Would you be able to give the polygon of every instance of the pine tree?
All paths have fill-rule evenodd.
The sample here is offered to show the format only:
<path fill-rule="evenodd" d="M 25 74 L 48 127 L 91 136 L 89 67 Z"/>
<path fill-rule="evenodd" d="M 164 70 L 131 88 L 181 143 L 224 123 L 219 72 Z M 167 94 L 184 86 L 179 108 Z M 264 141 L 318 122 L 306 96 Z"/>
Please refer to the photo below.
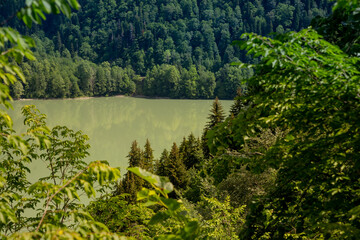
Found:
<path fill-rule="evenodd" d="M 124 193 L 128 193 L 127 200 L 132 203 L 136 201 L 137 197 L 137 192 L 141 190 L 144 184 L 144 180 L 137 176 L 133 173 L 128 171 L 125 175 L 124 179 L 119 183 L 117 189 L 115 193 L 117 195 Z M 141 150 L 138 146 L 137 140 L 132 143 L 131 149 L 128 156 L 129 160 L 129 167 L 140 167 L 142 163 L 142 155 Z"/>
<path fill-rule="evenodd" d="M 234 102 L 232 106 L 231 105 L 230 114 L 233 115 L 235 118 L 239 113 L 244 107 L 244 104 L 242 100 L 242 89 L 240 88 L 238 88 L 236 97 L 234 98 Z"/>
<path fill-rule="evenodd" d="M 132 143 L 131 149 L 128 156 L 127 156 L 129 159 L 129 167 L 137 167 L 141 166 L 141 150 L 136 140 Z"/>
<path fill-rule="evenodd" d="M 186 168 L 180 155 L 179 149 L 176 144 L 174 142 L 168 158 L 169 162 L 168 166 L 170 174 L 169 176 L 168 176 L 170 180 L 174 185 L 177 189 L 184 189 L 188 184 L 188 175 L 186 169 Z"/>
<path fill-rule="evenodd" d="M 200 163 L 202 158 L 203 158 L 203 154 L 201 145 L 200 140 L 195 138 L 195 136 L 191 133 L 186 140 L 184 137 L 183 141 L 180 146 L 180 155 L 186 167 L 186 169 L 189 169 L 195 166 Z"/>
<path fill-rule="evenodd" d="M 169 153 L 165 148 L 164 150 L 161 154 L 161 156 L 159 160 L 157 161 L 156 166 L 156 174 L 160 176 L 169 176 L 170 174 L 168 166 L 169 162 Z"/>
<path fill-rule="evenodd" d="M 203 133 L 202 138 L 202 144 L 201 142 L 204 157 L 208 159 L 210 155 L 210 151 L 207 145 L 207 140 L 206 136 L 208 131 L 210 130 L 215 126 L 223 121 L 225 117 L 223 108 L 217 97 L 216 97 L 213 103 L 212 108 L 208 117 L 209 121 L 206 126 Z"/>
<path fill-rule="evenodd" d="M 223 108 L 220 102 L 219 101 L 218 97 L 216 97 L 213 103 L 212 108 L 210 111 L 210 113 L 209 118 L 208 116 L 209 121 L 206 126 L 207 130 L 211 129 L 219 123 L 223 122 L 223 121 L 225 117 Z"/>
<path fill-rule="evenodd" d="M 58 30 L 56 39 L 57 41 L 56 46 L 58 51 L 61 53 L 62 53 L 63 46 L 60 33 Z"/>
<path fill-rule="evenodd" d="M 143 153 L 142 163 L 141 167 L 146 170 L 152 172 L 153 172 L 154 166 L 153 162 L 154 160 L 153 151 L 150 145 L 150 143 L 148 139 L 147 138 Z"/>

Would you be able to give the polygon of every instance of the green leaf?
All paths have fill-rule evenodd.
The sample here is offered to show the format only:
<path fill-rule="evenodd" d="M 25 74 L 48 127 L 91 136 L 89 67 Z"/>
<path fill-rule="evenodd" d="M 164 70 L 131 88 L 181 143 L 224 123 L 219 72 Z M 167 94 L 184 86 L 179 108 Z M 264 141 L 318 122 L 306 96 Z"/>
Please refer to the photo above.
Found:
<path fill-rule="evenodd" d="M 159 188 L 159 190 L 165 192 L 166 194 L 172 192 L 173 190 L 173 184 L 169 181 L 167 177 L 164 177 L 158 176 L 147 171 L 137 167 L 132 167 L 134 168 L 128 168 L 129 171 L 132 172 L 143 179 Z"/>
<path fill-rule="evenodd" d="M 174 211 L 175 211 L 180 208 L 181 205 L 177 200 L 169 198 L 161 198 L 161 201 L 167 206 L 169 210 Z"/>
<path fill-rule="evenodd" d="M 80 8 L 80 4 L 76 1 L 78 0 L 70 0 L 70 3 L 71 7 L 77 10 Z"/>
<path fill-rule="evenodd" d="M 162 222 L 168 219 L 170 216 L 167 212 L 163 211 L 161 211 L 157 213 L 150 219 L 149 224 L 152 225 Z"/>
<path fill-rule="evenodd" d="M 42 1 L 43 10 L 48 14 L 52 13 L 51 12 L 51 5 L 46 1 Z"/>

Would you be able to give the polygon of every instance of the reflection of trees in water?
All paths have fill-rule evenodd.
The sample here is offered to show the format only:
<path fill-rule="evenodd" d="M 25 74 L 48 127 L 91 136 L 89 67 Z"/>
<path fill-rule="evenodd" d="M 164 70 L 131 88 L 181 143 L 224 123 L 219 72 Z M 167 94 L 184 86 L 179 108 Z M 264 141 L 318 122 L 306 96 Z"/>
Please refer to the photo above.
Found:
<path fill-rule="evenodd" d="M 97 98 L 82 100 L 78 99 L 74 100 L 50 100 L 46 101 L 40 100 L 15 102 L 14 108 L 18 110 L 14 119 L 18 122 L 15 124 L 19 127 L 22 123 L 20 111 L 21 106 L 28 104 L 35 104 L 41 112 L 47 113 L 49 126 L 61 125 L 65 125 L 75 130 L 81 130 L 90 137 L 91 153 L 90 160 L 107 160 L 115 166 L 126 167 L 127 163 L 126 155 L 127 155 L 132 141 L 136 139 L 143 146 L 147 137 L 150 140 L 155 156 L 158 157 L 164 148 L 170 148 L 174 141 L 180 142 L 182 137 L 193 132 L 197 137 L 201 134 L 203 126 L 206 122 L 212 102 L 212 100 L 195 100 L 143 99 L 110 97 L 112 98 Z M 228 101 L 223 102 L 225 109 L 229 109 L 232 102 Z"/>

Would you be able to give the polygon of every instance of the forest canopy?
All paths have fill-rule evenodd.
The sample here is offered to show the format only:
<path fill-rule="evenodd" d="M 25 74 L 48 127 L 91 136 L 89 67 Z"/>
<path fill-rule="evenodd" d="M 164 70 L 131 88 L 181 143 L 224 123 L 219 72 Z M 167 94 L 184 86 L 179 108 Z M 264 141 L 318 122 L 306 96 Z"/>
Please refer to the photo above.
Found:
<path fill-rule="evenodd" d="M 216 96 L 228 99 L 233 99 L 242 79 L 249 77 L 249 73 L 238 70 L 228 70 L 227 64 L 236 61 L 250 62 L 252 58 L 231 43 L 247 31 L 263 35 L 267 35 L 273 32 L 282 33 L 293 30 L 298 31 L 309 26 L 312 19 L 317 16 L 324 17 L 330 14 L 333 2 L 324 0 L 270 0 L 264 1 L 235 0 L 227 1 L 215 0 L 197 1 L 193 0 L 147 1 L 80 0 L 81 8 L 68 18 L 63 15 L 50 15 L 42 25 L 35 25 L 29 30 L 15 18 L 10 18 L 5 24 L 30 35 L 35 39 L 40 62 L 37 66 L 23 67 L 32 75 L 37 74 L 39 68 L 48 68 L 49 62 L 55 67 L 49 71 L 54 73 L 38 80 L 29 82 L 36 90 L 23 85 L 23 91 L 18 90 L 22 87 L 18 84 L 13 96 L 19 97 L 36 98 L 75 97 L 80 95 L 97 96 L 120 94 L 136 94 L 152 96 L 165 96 L 157 91 L 155 86 L 162 84 L 162 80 L 155 79 L 154 87 L 148 84 L 154 72 L 169 65 L 174 66 L 181 75 L 181 86 L 177 86 L 178 92 L 171 87 L 165 89 L 167 97 L 178 98 L 212 98 Z M 108 62 L 111 67 L 116 66 L 133 71 L 137 75 L 144 77 L 149 81 L 143 83 L 136 77 L 130 76 L 130 82 L 106 74 L 109 69 L 101 65 Z M 85 80 L 90 83 L 85 85 L 75 68 L 69 69 L 68 65 L 79 65 L 89 61 L 97 65 L 90 65 L 94 76 L 97 74 L 106 79 Z M 2 1 L 0 5 L 0 22 L 12 16 L 24 4 L 22 0 Z M 113 87 L 105 86 L 109 80 L 109 85 L 119 85 Z M 229 85 L 224 79 L 231 79 Z"/>

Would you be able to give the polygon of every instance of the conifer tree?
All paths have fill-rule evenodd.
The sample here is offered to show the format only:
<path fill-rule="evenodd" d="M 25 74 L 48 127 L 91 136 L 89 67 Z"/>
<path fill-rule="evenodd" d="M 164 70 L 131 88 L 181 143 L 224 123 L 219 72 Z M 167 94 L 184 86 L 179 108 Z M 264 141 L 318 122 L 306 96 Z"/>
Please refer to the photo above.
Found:
<path fill-rule="evenodd" d="M 195 136 L 191 133 L 186 140 L 184 137 L 183 141 L 180 146 L 180 155 L 186 167 L 186 169 L 190 169 L 191 168 L 199 163 L 203 157 L 202 149 L 201 145 L 200 140 L 195 138 Z"/>
<path fill-rule="evenodd" d="M 165 148 L 164 150 L 161 154 L 160 159 L 157 161 L 156 166 L 156 174 L 162 176 L 169 176 L 170 174 L 168 166 L 169 162 L 169 153 Z"/>
<path fill-rule="evenodd" d="M 153 172 L 154 166 L 153 162 L 154 160 L 153 151 L 150 145 L 150 143 L 148 139 L 147 139 L 144 147 L 142 163 L 142 168 L 148 171 Z"/>
<path fill-rule="evenodd" d="M 218 97 L 216 97 L 213 103 L 212 108 L 208 117 L 209 121 L 206 126 L 206 127 L 208 130 L 213 128 L 215 126 L 223 121 L 225 117 L 223 108 L 220 102 L 219 101 Z"/>
<path fill-rule="evenodd" d="M 144 184 L 144 180 L 137 176 L 133 173 L 131 172 L 127 172 L 124 178 L 119 184 L 117 189 L 116 192 L 117 195 L 124 193 L 128 193 L 130 195 L 126 198 L 130 202 L 136 202 L 137 196 L 137 192 L 141 190 Z M 140 147 L 138 147 L 138 144 L 136 140 L 132 143 L 131 149 L 128 156 L 129 160 L 129 167 L 140 167 L 142 164 L 142 155 Z"/>
<path fill-rule="evenodd" d="M 203 133 L 202 138 L 202 146 L 203 154 L 205 158 L 208 158 L 210 153 L 207 144 L 207 140 L 206 136 L 207 132 L 213 128 L 215 126 L 223 121 L 225 117 L 223 108 L 220 102 L 219 101 L 218 97 L 216 97 L 213 103 L 212 108 L 208 117 L 209 121 L 206 126 Z"/>
<path fill-rule="evenodd" d="M 168 176 L 170 180 L 174 185 L 177 189 L 184 188 L 188 185 L 188 175 L 186 169 L 186 168 L 180 155 L 179 149 L 176 144 L 174 142 L 168 158 L 169 162 L 168 166 L 170 175 Z"/>
<path fill-rule="evenodd" d="M 244 107 L 244 104 L 242 100 L 242 89 L 240 88 L 238 88 L 236 97 L 234 98 L 234 102 L 232 106 L 231 105 L 230 114 L 233 115 L 235 118 L 239 113 Z"/>
<path fill-rule="evenodd" d="M 181 143 L 179 148 L 180 154 L 186 151 L 187 145 L 187 141 L 185 136 L 184 135 L 183 140 Z"/>
<path fill-rule="evenodd" d="M 129 159 L 129 167 L 137 167 L 141 166 L 141 150 L 136 140 L 132 143 L 131 149 L 128 156 L 127 156 Z"/>

